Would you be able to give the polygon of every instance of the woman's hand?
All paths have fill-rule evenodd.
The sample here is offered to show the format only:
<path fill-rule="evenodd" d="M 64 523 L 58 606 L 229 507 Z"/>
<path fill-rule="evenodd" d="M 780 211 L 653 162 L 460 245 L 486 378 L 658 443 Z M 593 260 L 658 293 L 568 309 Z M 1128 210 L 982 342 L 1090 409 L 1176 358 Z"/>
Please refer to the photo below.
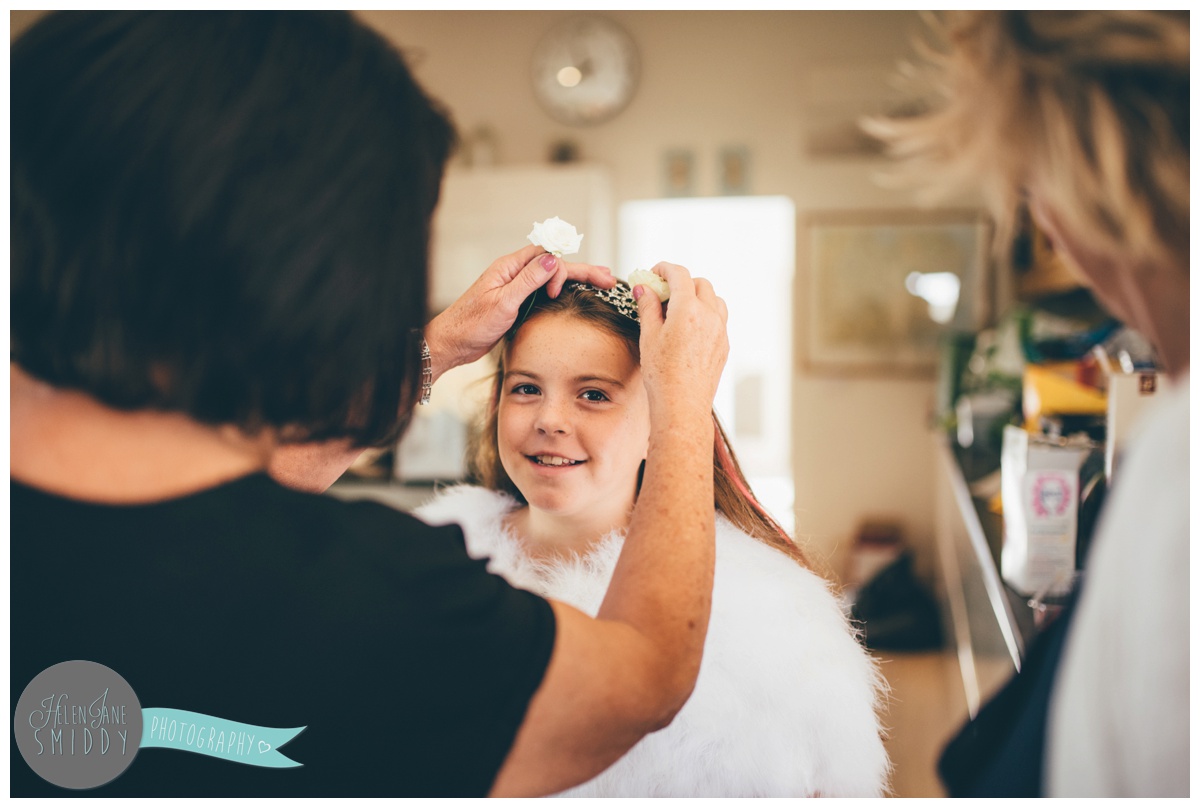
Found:
<path fill-rule="evenodd" d="M 567 280 L 583 281 L 601 288 L 611 288 L 615 282 L 608 268 L 589 264 L 566 262 L 546 252 L 540 245 L 530 245 L 516 252 L 497 259 L 461 297 L 429 323 L 424 336 L 430 349 L 435 381 L 445 370 L 480 359 L 503 337 L 516 320 L 522 302 L 534 291 L 545 284 L 551 297 L 556 297 Z"/>
<path fill-rule="evenodd" d="M 684 267 L 660 262 L 653 270 L 667 281 L 671 294 L 665 309 L 655 293 L 641 286 L 635 287 L 634 294 L 638 301 L 641 326 L 640 350 L 643 373 L 652 404 L 656 398 L 677 405 L 694 401 L 706 414 L 711 407 L 729 349 L 726 325 L 728 314 L 725 302 L 716 295 L 710 282 L 701 278 L 693 279 Z"/>

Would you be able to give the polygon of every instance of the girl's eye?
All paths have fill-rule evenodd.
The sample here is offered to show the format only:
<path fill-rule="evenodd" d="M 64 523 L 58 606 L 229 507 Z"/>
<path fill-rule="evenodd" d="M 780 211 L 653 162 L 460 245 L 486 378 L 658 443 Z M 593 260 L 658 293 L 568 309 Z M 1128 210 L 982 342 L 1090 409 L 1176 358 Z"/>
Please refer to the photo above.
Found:
<path fill-rule="evenodd" d="M 585 399 L 589 401 L 596 402 L 609 401 L 608 397 L 601 391 L 597 390 L 587 390 L 582 394 Z"/>
<path fill-rule="evenodd" d="M 539 391 L 537 387 L 531 384 L 526 383 L 524 384 L 519 384 L 514 387 L 511 392 L 518 395 L 536 395 Z"/>

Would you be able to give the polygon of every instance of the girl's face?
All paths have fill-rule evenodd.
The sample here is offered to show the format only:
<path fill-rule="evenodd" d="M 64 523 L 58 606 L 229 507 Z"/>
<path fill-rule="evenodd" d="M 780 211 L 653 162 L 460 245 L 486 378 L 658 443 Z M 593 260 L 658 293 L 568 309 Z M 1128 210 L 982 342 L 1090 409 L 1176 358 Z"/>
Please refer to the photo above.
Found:
<path fill-rule="evenodd" d="M 621 525 L 635 501 L 638 470 L 647 453 L 650 430 L 648 401 L 640 368 L 620 338 L 569 313 L 549 313 L 534 316 L 521 327 L 509 349 L 498 409 L 498 449 L 502 466 L 532 508 L 562 516 L 594 520 L 612 513 Z"/>

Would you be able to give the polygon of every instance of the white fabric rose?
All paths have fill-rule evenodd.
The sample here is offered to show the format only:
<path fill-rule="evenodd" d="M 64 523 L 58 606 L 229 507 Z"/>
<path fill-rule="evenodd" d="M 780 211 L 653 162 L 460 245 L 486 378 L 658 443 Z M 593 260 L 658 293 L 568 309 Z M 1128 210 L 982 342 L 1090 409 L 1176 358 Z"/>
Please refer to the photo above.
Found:
<path fill-rule="evenodd" d="M 539 223 L 535 222 L 532 231 L 527 237 L 532 244 L 538 245 L 560 258 L 564 255 L 578 253 L 584 235 L 578 233 L 575 227 L 556 216 Z"/>
<path fill-rule="evenodd" d="M 652 271 L 638 269 L 629 273 L 628 280 L 630 287 L 642 285 L 654 291 L 662 302 L 668 302 L 670 295 L 670 289 L 666 280 Z"/>

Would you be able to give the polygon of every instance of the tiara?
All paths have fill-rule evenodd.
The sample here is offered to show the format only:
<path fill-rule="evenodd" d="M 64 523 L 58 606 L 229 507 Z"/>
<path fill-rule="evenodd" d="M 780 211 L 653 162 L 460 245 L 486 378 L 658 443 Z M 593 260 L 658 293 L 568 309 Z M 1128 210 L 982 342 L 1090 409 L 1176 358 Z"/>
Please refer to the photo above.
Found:
<path fill-rule="evenodd" d="M 632 295 L 632 289 L 625 283 L 620 281 L 610 290 L 601 289 L 583 281 L 567 281 L 563 288 L 576 288 L 600 299 L 615 309 L 621 314 L 636 322 L 641 323 L 636 302 Z M 536 304 L 538 296 L 546 293 L 544 288 L 539 288 L 529 298 L 529 305 L 518 315 L 509 332 L 510 337 L 515 334 L 517 329 L 522 325 L 529 316 Z"/>
<path fill-rule="evenodd" d="M 614 307 L 617 311 L 636 322 L 640 322 L 637 304 L 633 297 L 631 288 L 627 285 L 618 282 L 612 289 L 605 290 L 583 283 L 578 284 L 584 288 L 590 290 L 592 294 Z"/>

